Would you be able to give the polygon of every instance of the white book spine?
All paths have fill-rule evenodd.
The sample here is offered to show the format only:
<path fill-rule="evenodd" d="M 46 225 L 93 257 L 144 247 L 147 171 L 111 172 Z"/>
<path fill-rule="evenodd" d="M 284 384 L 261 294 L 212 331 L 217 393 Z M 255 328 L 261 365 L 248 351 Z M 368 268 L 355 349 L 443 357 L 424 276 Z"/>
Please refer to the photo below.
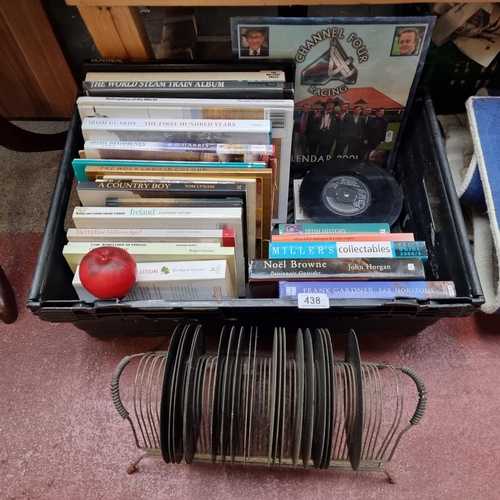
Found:
<path fill-rule="evenodd" d="M 231 282 L 226 261 L 220 260 L 210 261 L 176 262 L 137 263 L 137 273 L 136 284 L 123 300 L 212 300 L 230 298 L 236 298 Z M 80 299 L 91 302 L 98 299 L 84 288 L 79 277 L 79 269 L 78 267 L 73 280 L 73 285 Z"/>

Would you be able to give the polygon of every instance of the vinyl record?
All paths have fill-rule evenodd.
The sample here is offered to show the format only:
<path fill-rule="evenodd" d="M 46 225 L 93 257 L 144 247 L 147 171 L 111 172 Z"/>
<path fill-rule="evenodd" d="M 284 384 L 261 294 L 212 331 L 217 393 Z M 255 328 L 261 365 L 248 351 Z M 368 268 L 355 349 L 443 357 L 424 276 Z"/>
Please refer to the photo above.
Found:
<path fill-rule="evenodd" d="M 395 178 L 379 166 L 368 162 L 353 160 L 334 160 L 314 165 L 308 172 L 301 183 L 299 195 L 300 204 L 306 217 L 316 223 L 387 223 L 391 225 L 396 221 L 400 214 L 402 208 L 403 198 L 401 189 Z"/>

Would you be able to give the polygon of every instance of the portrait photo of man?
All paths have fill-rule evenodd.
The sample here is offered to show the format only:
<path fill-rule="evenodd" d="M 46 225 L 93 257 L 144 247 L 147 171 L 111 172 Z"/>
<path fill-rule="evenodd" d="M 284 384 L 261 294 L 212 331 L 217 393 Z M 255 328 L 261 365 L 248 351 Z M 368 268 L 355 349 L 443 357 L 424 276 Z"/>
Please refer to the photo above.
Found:
<path fill-rule="evenodd" d="M 391 56 L 413 56 L 419 54 L 421 35 L 419 28 L 409 27 L 396 28 L 395 37 L 393 43 Z"/>
<path fill-rule="evenodd" d="M 240 30 L 241 37 L 240 38 L 240 57 L 269 57 L 269 27 L 242 27 Z"/>

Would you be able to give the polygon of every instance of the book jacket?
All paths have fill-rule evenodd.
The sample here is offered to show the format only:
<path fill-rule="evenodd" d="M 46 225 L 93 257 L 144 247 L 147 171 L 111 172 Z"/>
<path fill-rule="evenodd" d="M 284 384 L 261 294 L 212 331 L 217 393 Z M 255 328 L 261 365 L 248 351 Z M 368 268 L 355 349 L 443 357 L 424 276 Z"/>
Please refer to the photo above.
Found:
<path fill-rule="evenodd" d="M 456 297 L 455 287 L 453 281 L 448 281 L 384 282 L 336 282 L 332 283 L 322 282 L 288 282 L 284 281 L 279 283 L 279 298 L 284 298 L 297 299 L 298 293 L 322 293 L 327 295 L 331 299 L 389 299 L 400 298 L 423 299 L 443 299 Z"/>
<path fill-rule="evenodd" d="M 232 51 L 235 58 L 246 59 L 282 58 L 292 60 L 296 63 L 295 84 L 295 111 L 292 168 L 305 170 L 312 164 L 337 158 L 366 159 L 391 170 L 392 152 L 398 148 L 398 139 L 406 121 L 406 110 L 410 105 L 424 64 L 435 17 L 385 17 L 301 18 L 235 17 L 231 19 Z"/>

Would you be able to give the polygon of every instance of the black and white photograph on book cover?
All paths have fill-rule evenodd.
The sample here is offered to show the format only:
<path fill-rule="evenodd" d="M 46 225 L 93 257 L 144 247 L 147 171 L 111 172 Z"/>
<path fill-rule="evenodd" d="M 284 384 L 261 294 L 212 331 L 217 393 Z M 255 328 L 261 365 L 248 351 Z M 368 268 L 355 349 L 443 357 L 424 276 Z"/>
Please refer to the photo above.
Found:
<path fill-rule="evenodd" d="M 231 17 L 232 57 L 246 59 L 248 50 L 248 35 L 259 35 L 266 44 L 268 57 L 293 60 L 296 66 L 294 92 L 294 128 L 291 164 L 292 171 L 305 172 L 314 164 L 341 158 L 373 162 L 391 173 L 394 157 L 406 119 L 406 111 L 411 105 L 425 60 L 435 19 L 432 15 L 420 17 L 339 17 L 333 18 Z"/>

